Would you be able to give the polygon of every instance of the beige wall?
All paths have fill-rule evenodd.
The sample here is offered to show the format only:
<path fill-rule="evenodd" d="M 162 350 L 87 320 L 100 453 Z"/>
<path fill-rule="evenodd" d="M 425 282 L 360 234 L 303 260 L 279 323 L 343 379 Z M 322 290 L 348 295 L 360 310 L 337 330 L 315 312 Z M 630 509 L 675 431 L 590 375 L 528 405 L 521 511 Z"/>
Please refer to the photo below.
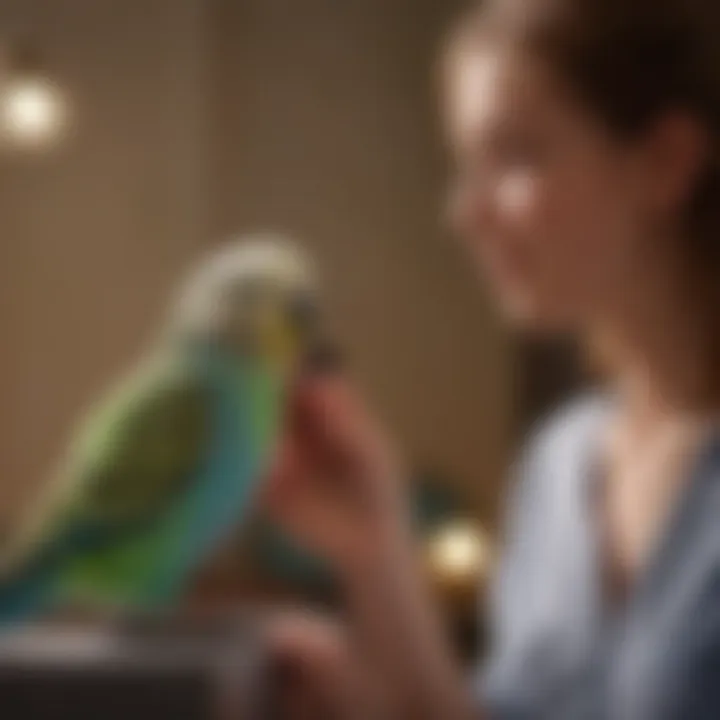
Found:
<path fill-rule="evenodd" d="M 507 348 L 460 253 L 440 232 L 439 215 L 443 175 L 430 82 L 430 60 L 451 5 L 443 0 L 208 0 L 159 0 L 0 0 L 0 27 L 27 27 L 46 50 L 47 63 L 72 97 L 76 134 L 50 157 L 0 157 L 0 278 L 3 337 L 0 383 L 2 413 L 0 507 L 6 514 L 45 477 L 67 434 L 69 420 L 139 348 L 176 273 L 205 240 L 241 230 L 272 226 L 298 234 L 315 250 L 326 273 L 333 314 L 361 380 L 412 456 L 443 466 L 481 502 L 492 497 L 505 461 L 509 420 Z"/>
<path fill-rule="evenodd" d="M 72 99 L 75 135 L 49 156 L 0 156 L 0 271 L 2 339 L 0 402 L 2 408 L 0 509 L 6 514 L 46 476 L 68 433 L 68 423 L 103 384 L 136 351 L 151 324 L 170 281 L 203 239 L 205 184 L 202 167 L 200 50 L 204 29 L 196 0 L 0 0 L 0 29 L 30 35 L 45 51 L 45 61 Z"/>

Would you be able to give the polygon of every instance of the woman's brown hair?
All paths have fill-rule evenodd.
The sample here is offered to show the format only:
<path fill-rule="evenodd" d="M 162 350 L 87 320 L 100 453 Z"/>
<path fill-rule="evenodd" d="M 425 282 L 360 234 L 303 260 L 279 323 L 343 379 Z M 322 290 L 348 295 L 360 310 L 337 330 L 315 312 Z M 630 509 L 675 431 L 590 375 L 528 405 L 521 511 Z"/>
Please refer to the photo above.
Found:
<path fill-rule="evenodd" d="M 487 0 L 472 7 L 452 34 L 451 45 L 456 50 L 481 40 L 515 45 L 546 62 L 584 106 L 620 140 L 632 140 L 647 131 L 667 112 L 684 111 L 699 123 L 709 139 L 709 156 L 682 219 L 685 232 L 681 254 L 686 266 L 686 288 L 697 316 L 702 318 L 707 332 L 712 387 L 706 391 L 716 405 L 720 399 L 720 0 Z"/>

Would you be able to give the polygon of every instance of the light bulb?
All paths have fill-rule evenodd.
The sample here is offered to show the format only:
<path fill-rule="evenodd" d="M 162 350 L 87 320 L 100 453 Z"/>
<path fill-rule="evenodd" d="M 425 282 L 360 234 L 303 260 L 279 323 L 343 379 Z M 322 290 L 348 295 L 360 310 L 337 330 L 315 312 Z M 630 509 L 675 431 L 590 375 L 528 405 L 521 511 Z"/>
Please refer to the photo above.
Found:
<path fill-rule="evenodd" d="M 62 99 L 57 89 L 46 79 L 32 76 L 17 78 L 9 82 L 2 90 L 2 122 L 4 134 L 9 142 L 19 145 L 45 145 L 55 139 L 63 128 L 66 113 Z"/>
<path fill-rule="evenodd" d="M 430 540 L 428 550 L 429 561 L 432 570 L 438 575 L 443 578 L 455 581 L 473 581 L 480 578 L 486 569 L 489 561 L 489 550 L 486 538 L 478 526 L 468 521 L 454 521 L 440 528 Z"/>

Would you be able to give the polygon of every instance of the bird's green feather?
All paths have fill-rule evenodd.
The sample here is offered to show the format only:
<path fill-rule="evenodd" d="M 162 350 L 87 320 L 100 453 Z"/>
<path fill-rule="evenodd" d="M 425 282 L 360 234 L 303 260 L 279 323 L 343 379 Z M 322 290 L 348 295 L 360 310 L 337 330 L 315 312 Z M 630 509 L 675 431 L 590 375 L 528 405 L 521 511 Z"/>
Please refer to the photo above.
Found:
<path fill-rule="evenodd" d="M 108 535 L 138 523 L 150 522 L 189 482 L 202 454 L 207 432 L 207 408 L 201 382 L 190 366 L 173 358 L 159 357 L 143 365 L 112 394 L 107 402 L 90 414 L 57 479 L 46 491 L 44 500 L 22 530 L 12 550 L 11 564 L 23 563 L 73 530 L 100 528 Z"/>

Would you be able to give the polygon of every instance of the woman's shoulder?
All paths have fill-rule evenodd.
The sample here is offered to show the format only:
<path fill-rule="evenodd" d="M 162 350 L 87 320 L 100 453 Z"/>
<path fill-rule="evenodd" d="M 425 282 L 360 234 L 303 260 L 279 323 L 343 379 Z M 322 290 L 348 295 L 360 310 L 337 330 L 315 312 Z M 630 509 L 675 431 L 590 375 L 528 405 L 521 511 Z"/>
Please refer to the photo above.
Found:
<path fill-rule="evenodd" d="M 608 398 L 599 392 L 587 392 L 572 399 L 536 422 L 529 435 L 515 464 L 509 502 L 509 511 L 514 514 L 522 507 L 528 508 L 528 512 L 535 514 L 539 506 L 548 503 L 554 504 L 561 498 L 571 494 L 587 479 L 592 470 L 600 444 L 604 420 L 607 416 L 609 408 Z"/>

